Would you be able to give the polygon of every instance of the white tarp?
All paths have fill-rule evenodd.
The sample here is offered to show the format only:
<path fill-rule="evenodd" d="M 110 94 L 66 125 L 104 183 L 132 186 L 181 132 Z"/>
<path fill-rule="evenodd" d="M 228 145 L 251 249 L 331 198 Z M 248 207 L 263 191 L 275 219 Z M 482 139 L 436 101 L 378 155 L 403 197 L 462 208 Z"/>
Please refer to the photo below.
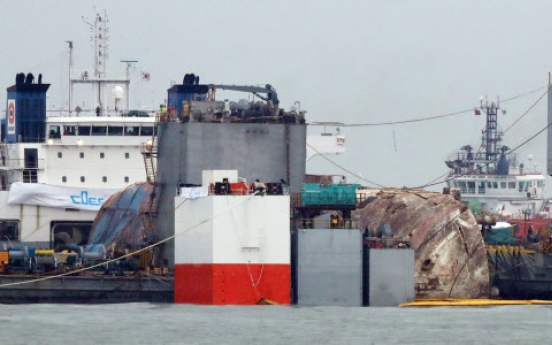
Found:
<path fill-rule="evenodd" d="M 185 187 L 181 188 L 181 196 L 186 198 L 193 199 L 201 197 L 204 197 L 208 196 L 208 186 L 203 186 L 199 187 Z"/>
<path fill-rule="evenodd" d="M 15 182 L 11 186 L 8 197 L 8 205 L 19 204 L 41 206 L 60 208 L 68 208 L 98 211 L 103 203 L 112 195 L 119 190 L 117 189 L 90 188 L 80 187 L 73 187 L 43 184 Z"/>

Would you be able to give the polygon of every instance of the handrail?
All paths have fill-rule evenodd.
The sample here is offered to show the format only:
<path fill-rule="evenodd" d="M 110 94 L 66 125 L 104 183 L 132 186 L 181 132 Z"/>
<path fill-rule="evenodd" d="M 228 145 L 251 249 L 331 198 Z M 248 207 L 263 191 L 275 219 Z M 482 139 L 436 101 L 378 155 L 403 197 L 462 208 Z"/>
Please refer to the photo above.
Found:
<path fill-rule="evenodd" d="M 341 218 L 335 219 L 336 218 L 320 220 L 322 219 L 302 218 L 291 220 L 291 228 L 300 229 L 359 229 L 359 222 L 354 220 Z"/>

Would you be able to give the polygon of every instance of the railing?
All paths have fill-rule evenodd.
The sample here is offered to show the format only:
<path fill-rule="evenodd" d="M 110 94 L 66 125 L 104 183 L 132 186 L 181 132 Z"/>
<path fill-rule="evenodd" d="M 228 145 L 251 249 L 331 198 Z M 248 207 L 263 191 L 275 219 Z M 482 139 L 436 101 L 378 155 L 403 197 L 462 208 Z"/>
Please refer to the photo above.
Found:
<path fill-rule="evenodd" d="M 2 167 L 10 169 L 30 169 L 35 170 L 44 169 L 45 165 L 44 159 L 40 159 L 39 158 L 37 162 L 27 162 L 26 163 L 24 159 L 6 159 L 2 156 L 0 160 L 0 167 Z"/>
<path fill-rule="evenodd" d="M 326 219 L 322 220 L 318 219 L 302 218 L 300 219 L 295 219 L 291 221 L 291 227 L 297 229 L 358 229 L 360 224 L 356 221 L 349 219 Z"/>
<path fill-rule="evenodd" d="M 486 153 L 469 153 L 471 154 L 465 153 L 459 153 L 457 154 L 457 158 L 458 160 L 477 161 L 487 161 L 491 162 L 494 160 L 488 160 L 487 157 Z"/>
<path fill-rule="evenodd" d="M 108 108 L 106 109 L 102 109 L 99 117 L 153 117 L 158 112 L 153 110 L 141 110 L 137 112 L 135 110 L 121 109 L 116 110 L 112 108 Z M 98 117 L 95 109 L 80 109 L 78 112 L 75 108 L 70 111 L 66 109 L 48 109 L 47 113 L 49 117 Z"/>
<path fill-rule="evenodd" d="M 120 71 L 115 73 L 115 72 L 110 70 L 102 71 L 101 74 L 103 76 L 99 77 L 95 76 L 94 69 L 93 68 L 89 69 L 78 70 L 72 69 L 70 74 L 71 79 L 86 80 L 108 80 L 117 79 L 122 81 L 124 80 L 128 80 L 124 74 Z M 116 76 L 114 77 L 108 77 L 110 76 Z"/>

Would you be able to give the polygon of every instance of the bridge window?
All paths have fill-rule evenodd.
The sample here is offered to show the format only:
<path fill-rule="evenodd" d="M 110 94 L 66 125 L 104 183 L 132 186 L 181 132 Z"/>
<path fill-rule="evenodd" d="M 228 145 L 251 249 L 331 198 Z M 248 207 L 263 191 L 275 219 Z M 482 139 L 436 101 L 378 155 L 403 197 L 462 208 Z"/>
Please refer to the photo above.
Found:
<path fill-rule="evenodd" d="M 500 188 L 502 189 L 506 189 L 507 187 L 507 183 L 505 182 L 500 182 Z"/>
<path fill-rule="evenodd" d="M 91 131 L 91 126 L 79 126 L 78 129 L 78 134 L 84 136 L 89 136 Z"/>
<path fill-rule="evenodd" d="M 457 183 L 459 184 L 458 185 L 460 189 L 463 194 L 467 193 L 467 191 L 466 182 L 462 181 L 461 181 Z"/>
<path fill-rule="evenodd" d="M 103 136 L 107 135 L 107 126 L 92 126 L 91 133 L 92 136 Z"/>
<path fill-rule="evenodd" d="M 467 183 L 468 191 L 466 191 L 470 194 L 475 194 L 475 185 L 476 187 L 475 181 L 470 181 L 468 182 Z"/>
<path fill-rule="evenodd" d="M 79 155 L 82 160 L 84 157 L 84 152 L 80 152 L 80 153 Z"/>
<path fill-rule="evenodd" d="M 100 152 L 100 157 L 102 160 L 105 156 L 104 152 Z"/>
<path fill-rule="evenodd" d="M 62 158 L 62 152 L 58 152 L 57 154 L 58 158 Z"/>
<path fill-rule="evenodd" d="M 515 189 L 516 187 L 516 182 L 508 182 L 508 189 Z"/>
<path fill-rule="evenodd" d="M 478 189 L 478 193 L 481 194 L 485 194 L 485 189 L 486 183 L 484 181 L 480 181 L 482 182 L 479 182 Z"/>
<path fill-rule="evenodd" d="M 544 184 L 544 182 L 542 181 L 537 181 L 537 187 L 542 188 Z"/>
<path fill-rule="evenodd" d="M 119 127 L 109 127 L 109 132 L 108 132 L 110 136 L 122 136 L 123 134 L 123 127 L 121 126 Z"/>
<path fill-rule="evenodd" d="M 125 153 L 125 159 L 129 159 L 129 153 L 127 153 L 129 152 Z"/>
<path fill-rule="evenodd" d="M 138 136 L 139 134 L 139 127 L 137 126 L 126 126 L 125 129 L 125 135 L 128 136 Z"/>
<path fill-rule="evenodd" d="M 64 126 L 63 129 L 64 127 L 63 135 L 66 136 L 75 136 L 77 133 L 77 126 Z"/>
<path fill-rule="evenodd" d="M 492 182 L 493 186 L 492 188 L 494 189 L 498 189 L 498 182 Z"/>
<path fill-rule="evenodd" d="M 103 175 L 102 180 L 105 184 L 107 182 L 107 178 L 108 177 L 104 176 Z"/>
<path fill-rule="evenodd" d="M 124 182 L 127 183 L 129 182 L 129 177 L 127 176 L 124 177 Z"/>
<path fill-rule="evenodd" d="M 528 187 L 528 182 L 519 182 L 519 192 L 527 191 L 529 186 Z"/>
<path fill-rule="evenodd" d="M 140 135 L 143 136 L 153 136 L 154 131 L 153 127 L 141 127 L 141 131 Z"/>
<path fill-rule="evenodd" d="M 82 176 L 81 175 L 80 180 L 83 184 L 85 182 L 85 178 L 86 177 Z"/>
<path fill-rule="evenodd" d="M 56 138 L 61 138 L 61 136 L 60 125 L 50 125 L 49 128 L 49 138 L 58 139 Z"/>
<path fill-rule="evenodd" d="M 67 182 L 67 177 L 66 176 L 62 176 L 62 182 L 65 183 Z"/>

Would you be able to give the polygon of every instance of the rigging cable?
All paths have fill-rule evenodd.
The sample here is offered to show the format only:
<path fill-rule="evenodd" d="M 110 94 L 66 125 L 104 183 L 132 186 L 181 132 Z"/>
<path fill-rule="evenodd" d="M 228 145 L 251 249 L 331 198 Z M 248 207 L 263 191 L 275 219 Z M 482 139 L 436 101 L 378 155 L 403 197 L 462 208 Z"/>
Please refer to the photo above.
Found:
<path fill-rule="evenodd" d="M 545 127 L 529 138 L 513 149 L 507 152 L 507 154 L 513 153 L 515 151 L 529 142 L 535 138 L 550 127 L 551 125 L 552 127 L 552 122 L 548 123 L 546 127 Z"/>
<path fill-rule="evenodd" d="M 387 122 L 371 123 L 342 124 L 339 124 L 340 127 L 360 127 L 379 126 L 392 125 L 412 123 L 419 122 L 429 121 L 452 116 L 468 113 L 473 111 L 473 108 L 463 110 L 445 114 L 407 120 Z M 502 103 L 517 99 L 531 94 L 539 91 L 549 86 L 545 86 L 511 97 L 501 101 Z M 321 124 L 314 123 L 310 123 L 309 126 L 324 126 L 329 124 L 319 123 Z M 539 100 L 544 96 L 543 94 Z"/>
<path fill-rule="evenodd" d="M 534 108 L 543 98 L 549 91 L 547 89 L 528 109 L 515 121 L 505 130 L 504 129 L 504 133 L 508 132 L 511 128 Z"/>
<path fill-rule="evenodd" d="M 336 163 L 317 150 L 312 146 L 307 143 L 305 144 L 314 151 L 332 164 L 344 171 L 352 175 L 353 176 L 358 178 L 373 185 L 377 186 L 381 188 L 386 188 L 386 187 L 382 185 L 372 181 L 368 180 L 353 172 Z"/>

